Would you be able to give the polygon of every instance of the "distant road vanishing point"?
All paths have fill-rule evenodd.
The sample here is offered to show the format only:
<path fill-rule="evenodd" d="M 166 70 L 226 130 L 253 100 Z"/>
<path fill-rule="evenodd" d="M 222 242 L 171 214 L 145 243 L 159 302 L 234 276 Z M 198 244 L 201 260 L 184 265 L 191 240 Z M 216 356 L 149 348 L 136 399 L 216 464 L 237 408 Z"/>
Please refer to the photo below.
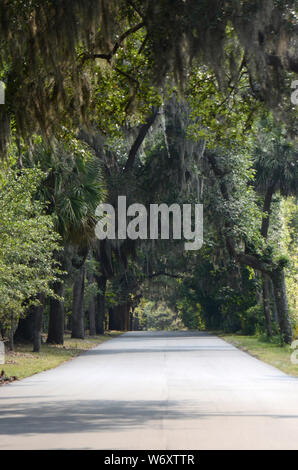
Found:
<path fill-rule="evenodd" d="M 148 450 L 259 449 L 298 449 L 298 379 L 289 376 L 241 351 L 217 337 L 205 333 L 191 332 L 130 332 L 102 344 L 79 357 L 56 368 L 0 388 L 0 449 L 142 449 Z"/>

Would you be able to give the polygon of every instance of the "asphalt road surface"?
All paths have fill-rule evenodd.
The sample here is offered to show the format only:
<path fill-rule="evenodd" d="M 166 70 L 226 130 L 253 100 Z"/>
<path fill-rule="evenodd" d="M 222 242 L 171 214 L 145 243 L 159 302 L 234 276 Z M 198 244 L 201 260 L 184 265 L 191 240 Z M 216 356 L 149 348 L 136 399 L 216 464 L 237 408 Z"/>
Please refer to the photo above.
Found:
<path fill-rule="evenodd" d="M 218 337 L 198 332 L 131 332 L 109 341 L 73 360 L 57 368 L 11 384 L 0 387 L 0 449 L 148 449 L 152 450 L 251 449 L 298 449 L 298 379 L 291 377 L 235 348 Z"/>

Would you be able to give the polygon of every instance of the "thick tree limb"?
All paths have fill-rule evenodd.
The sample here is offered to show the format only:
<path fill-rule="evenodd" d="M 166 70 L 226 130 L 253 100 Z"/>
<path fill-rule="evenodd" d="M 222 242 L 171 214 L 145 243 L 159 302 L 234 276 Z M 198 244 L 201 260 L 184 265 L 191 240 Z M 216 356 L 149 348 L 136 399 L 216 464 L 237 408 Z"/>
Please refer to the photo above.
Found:
<path fill-rule="evenodd" d="M 242 265 L 246 265 L 252 267 L 252 268 L 257 270 L 266 274 L 270 274 L 272 272 L 272 268 L 269 264 L 265 263 L 260 260 L 255 256 L 243 253 L 236 253 L 236 258 Z"/>
<path fill-rule="evenodd" d="M 159 108 L 157 107 L 153 107 L 153 109 L 152 114 L 148 117 L 146 121 L 140 128 L 138 135 L 131 148 L 128 157 L 124 170 L 124 172 L 126 172 L 130 170 L 133 166 L 137 153 L 145 138 L 150 128 L 154 122 L 158 114 Z"/>

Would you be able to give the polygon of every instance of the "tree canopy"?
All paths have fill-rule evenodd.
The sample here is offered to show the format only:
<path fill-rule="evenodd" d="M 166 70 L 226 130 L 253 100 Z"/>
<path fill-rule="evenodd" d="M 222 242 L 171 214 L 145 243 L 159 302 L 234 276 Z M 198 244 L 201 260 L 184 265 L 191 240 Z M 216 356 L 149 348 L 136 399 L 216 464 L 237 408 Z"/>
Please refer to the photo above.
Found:
<path fill-rule="evenodd" d="M 37 322 L 35 349 L 40 347 L 41 316 L 44 310 L 48 342 L 63 343 L 64 327 L 72 330 L 73 337 L 83 337 L 86 329 L 100 334 L 107 328 L 219 328 L 280 335 L 281 340 L 290 343 L 297 324 L 297 300 L 293 293 L 297 286 L 297 108 L 291 100 L 292 85 L 298 70 L 298 21 L 295 1 L 263 0 L 207 0 L 83 0 L 3 0 L 0 6 L 0 80 L 5 83 L 5 104 L 0 106 L 1 187 L 0 194 L 2 237 L 0 251 L 0 322 L 3 335 L 22 327 L 32 313 Z M 198 252 L 188 253 L 180 240 L 98 240 L 95 235 L 96 207 L 101 201 L 115 205 L 119 195 L 126 195 L 128 203 L 138 202 L 148 208 L 150 204 L 204 204 L 204 245 Z"/>

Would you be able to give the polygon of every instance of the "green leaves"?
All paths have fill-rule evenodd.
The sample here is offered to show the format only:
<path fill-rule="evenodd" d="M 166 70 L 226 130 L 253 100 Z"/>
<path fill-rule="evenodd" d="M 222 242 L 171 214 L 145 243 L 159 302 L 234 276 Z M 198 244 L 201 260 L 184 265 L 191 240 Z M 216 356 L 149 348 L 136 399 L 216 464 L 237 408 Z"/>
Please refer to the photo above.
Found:
<path fill-rule="evenodd" d="M 239 71 L 237 76 L 228 80 L 228 84 L 226 90 L 219 87 L 218 80 L 215 74 L 205 67 L 193 67 L 188 83 L 187 95 L 192 109 L 192 118 L 193 122 L 189 127 L 189 133 L 192 138 L 199 139 L 205 138 L 208 148 L 214 148 L 219 147 L 229 149 L 238 145 L 246 141 L 248 132 L 253 124 L 254 119 L 262 108 L 262 104 L 258 103 L 250 91 L 250 86 L 246 73 Z"/>
<path fill-rule="evenodd" d="M 28 302 L 32 300 L 38 293 L 53 294 L 49 284 L 55 280 L 60 271 L 59 267 L 53 258 L 53 252 L 60 249 L 59 244 L 59 238 L 54 229 L 52 217 L 45 214 L 43 204 L 33 199 L 37 188 L 44 176 L 40 170 L 34 169 L 18 171 L 14 169 L 1 171 L 0 192 L 0 317 L 2 325 L 11 320 L 12 315 L 16 319 L 23 313 L 28 306 Z"/>

